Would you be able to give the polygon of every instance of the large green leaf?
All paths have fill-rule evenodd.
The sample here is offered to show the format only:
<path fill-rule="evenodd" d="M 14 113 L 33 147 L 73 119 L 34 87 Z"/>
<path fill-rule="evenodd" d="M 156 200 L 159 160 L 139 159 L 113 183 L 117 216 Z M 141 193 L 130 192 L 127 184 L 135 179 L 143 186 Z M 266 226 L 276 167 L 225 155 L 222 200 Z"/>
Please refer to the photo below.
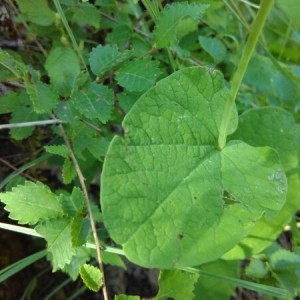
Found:
<path fill-rule="evenodd" d="M 300 201 L 300 170 L 299 166 L 300 148 L 300 125 L 295 123 L 292 114 L 282 109 L 273 107 L 269 107 L 248 111 L 241 115 L 239 127 L 232 137 L 234 139 L 242 139 L 249 144 L 256 147 L 269 146 L 277 150 L 286 173 L 288 177 L 288 187 L 287 200 L 277 217 L 271 220 L 263 218 L 256 223 L 249 236 L 238 245 L 225 255 L 225 258 L 232 259 L 241 259 L 260 252 L 271 244 L 281 232 L 284 226 L 289 223 L 294 213 L 298 210 Z M 273 176 L 278 176 L 275 172 Z"/>
<path fill-rule="evenodd" d="M 101 198 L 104 222 L 113 239 L 123 245 L 126 255 L 134 262 L 144 266 L 165 268 L 198 265 L 218 258 L 245 237 L 258 219 L 265 213 L 268 218 L 275 216 L 284 203 L 287 185 L 285 175 L 276 152 L 269 147 L 255 148 L 240 141 L 231 141 L 222 150 L 218 150 L 217 143 L 221 119 L 228 94 L 222 75 L 218 72 L 196 67 L 178 71 L 160 82 L 141 97 L 125 118 L 123 123 L 125 137 L 116 136 L 111 143 L 104 165 L 102 176 Z M 231 117 L 228 134 L 233 132 L 237 124 L 237 116 L 235 110 Z"/>

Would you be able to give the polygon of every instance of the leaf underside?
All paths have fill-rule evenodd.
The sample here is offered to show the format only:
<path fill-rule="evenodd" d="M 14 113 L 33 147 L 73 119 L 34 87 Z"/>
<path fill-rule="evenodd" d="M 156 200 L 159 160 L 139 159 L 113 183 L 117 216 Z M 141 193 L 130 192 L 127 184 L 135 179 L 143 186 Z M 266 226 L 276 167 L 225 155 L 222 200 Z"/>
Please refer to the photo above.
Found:
<path fill-rule="evenodd" d="M 113 239 L 118 243 L 123 244 L 124 250 L 129 259 L 138 264 L 149 267 L 167 268 L 198 265 L 218 258 L 230 249 L 246 236 L 255 223 L 264 213 L 270 218 L 276 215 L 284 203 L 286 191 L 286 178 L 276 152 L 270 148 L 254 148 L 241 141 L 230 141 L 221 151 L 216 147 L 222 115 L 228 94 L 222 75 L 218 72 L 198 67 L 194 67 L 181 70 L 162 80 L 140 98 L 125 118 L 123 124 L 125 134 L 124 138 L 118 136 L 113 139 L 107 154 L 102 175 L 101 202 L 105 224 Z M 237 125 L 237 115 L 235 110 L 232 114 L 228 134 L 233 132 Z"/>

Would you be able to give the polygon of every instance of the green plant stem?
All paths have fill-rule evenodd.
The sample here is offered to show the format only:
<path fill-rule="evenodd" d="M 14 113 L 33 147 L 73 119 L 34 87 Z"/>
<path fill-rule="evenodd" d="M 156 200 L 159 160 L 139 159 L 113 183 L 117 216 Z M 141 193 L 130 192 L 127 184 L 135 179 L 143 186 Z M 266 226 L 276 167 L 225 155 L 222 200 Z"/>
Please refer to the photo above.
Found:
<path fill-rule="evenodd" d="M 256 18 L 253 23 L 251 31 L 244 50 L 240 61 L 237 69 L 231 81 L 231 91 L 228 99 L 226 103 L 221 122 L 219 137 L 218 142 L 218 147 L 220 150 L 223 149 L 226 143 L 226 139 L 231 116 L 234 106 L 236 97 L 245 73 L 252 55 L 255 49 L 258 39 L 263 28 L 268 15 L 273 5 L 274 0 L 262 0 L 261 5 Z"/>
<path fill-rule="evenodd" d="M 76 50 L 78 56 L 81 61 L 83 66 L 87 73 L 88 75 L 89 73 L 89 72 L 86 64 L 80 50 L 75 38 L 71 29 L 65 16 L 61 6 L 59 0 L 55 0 L 53 1 L 57 11 L 67 32 L 75 50 Z"/>
<path fill-rule="evenodd" d="M 63 127 L 62 124 L 58 125 L 62 134 L 64 140 L 70 152 L 70 157 L 74 166 L 81 186 L 86 204 L 88 214 L 90 221 L 91 229 L 96 247 L 96 251 L 98 264 L 100 269 L 102 273 L 103 283 L 102 289 L 104 300 L 109 300 L 106 285 L 104 270 L 102 258 L 101 251 L 100 243 L 98 237 L 95 222 L 93 216 L 91 207 L 88 194 L 85 183 L 85 180 L 77 160 L 73 151 L 72 148 L 71 144 Z"/>
<path fill-rule="evenodd" d="M 145 6 L 151 17 L 156 24 L 157 21 L 159 12 L 159 8 L 156 0 L 152 1 L 148 0 L 142 0 L 143 5 Z"/>

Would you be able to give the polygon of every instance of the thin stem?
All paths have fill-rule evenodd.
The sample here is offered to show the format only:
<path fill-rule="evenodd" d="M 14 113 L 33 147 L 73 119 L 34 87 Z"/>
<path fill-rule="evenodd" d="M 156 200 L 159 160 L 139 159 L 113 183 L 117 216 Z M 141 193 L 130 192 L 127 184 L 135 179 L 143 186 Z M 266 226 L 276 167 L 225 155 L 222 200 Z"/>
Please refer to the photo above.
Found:
<path fill-rule="evenodd" d="M 27 122 L 23 122 L 6 124 L 0 125 L 0 130 L 2 129 L 6 129 L 19 128 L 32 126 L 43 125 L 47 125 L 64 123 L 65 122 L 58 119 L 53 119 L 51 120 L 44 120 Z"/>
<path fill-rule="evenodd" d="M 109 300 L 106 287 L 104 270 L 101 252 L 101 248 L 97 234 L 97 232 L 95 222 L 93 216 L 91 207 L 87 190 L 85 184 L 85 180 L 77 160 L 71 146 L 71 144 L 64 129 L 62 125 L 60 123 L 59 127 L 62 134 L 64 140 L 70 152 L 70 157 L 74 165 L 83 193 L 90 221 L 91 229 L 93 234 L 94 242 L 95 242 L 97 258 L 100 270 L 102 271 L 103 277 L 103 284 L 102 289 L 103 295 L 105 300 Z"/>
<path fill-rule="evenodd" d="M 231 91 L 228 99 L 226 103 L 221 122 L 218 144 L 219 149 L 223 149 L 226 143 L 226 139 L 230 122 L 230 120 L 234 105 L 237 94 L 241 84 L 242 80 L 247 69 L 248 65 L 257 43 L 258 39 L 263 28 L 268 15 L 273 5 L 274 0 L 262 0 L 261 5 L 256 18 L 254 21 L 249 37 L 242 55 L 240 62 L 236 71 L 231 81 Z"/>
<path fill-rule="evenodd" d="M 159 8 L 156 1 L 144 0 L 142 0 L 143 5 L 145 6 L 151 17 L 155 23 L 156 23 L 158 19 L 159 9 Z"/>
<path fill-rule="evenodd" d="M 89 72 L 86 64 L 80 50 L 75 38 L 70 27 L 66 18 L 63 11 L 61 6 L 59 0 L 54 0 L 54 4 L 59 14 L 63 24 L 70 38 L 74 48 L 77 52 L 78 56 L 82 63 L 84 67 L 87 72 L 88 75 L 89 73 Z"/>

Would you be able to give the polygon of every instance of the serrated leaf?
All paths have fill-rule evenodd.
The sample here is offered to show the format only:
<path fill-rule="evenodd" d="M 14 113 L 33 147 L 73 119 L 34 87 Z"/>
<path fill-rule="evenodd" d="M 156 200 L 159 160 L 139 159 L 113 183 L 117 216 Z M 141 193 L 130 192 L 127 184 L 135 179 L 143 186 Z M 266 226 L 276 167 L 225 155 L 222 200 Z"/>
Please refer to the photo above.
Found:
<path fill-rule="evenodd" d="M 53 154 L 61 156 L 65 158 L 68 157 L 69 153 L 69 151 L 66 145 L 62 144 L 64 145 L 52 145 L 46 146 L 44 147 L 47 152 Z"/>
<path fill-rule="evenodd" d="M 110 116 L 113 106 L 113 95 L 111 90 L 106 86 L 94 82 L 89 84 L 84 88 L 74 93 L 72 99 L 74 107 L 84 116 L 89 119 L 97 119 L 104 123 L 105 123 L 109 120 Z"/>
<path fill-rule="evenodd" d="M 53 271 L 64 268 L 66 264 L 70 263 L 72 257 L 75 253 L 74 249 L 71 242 L 71 218 L 57 218 L 41 223 L 36 226 L 35 230 L 46 239 L 47 243 L 47 249 L 51 254 L 51 260 L 53 267 Z"/>
<path fill-rule="evenodd" d="M 62 194 L 60 198 L 61 204 L 65 213 L 69 216 L 71 216 L 73 217 L 82 212 L 84 204 L 84 198 L 82 192 L 79 187 L 74 187 L 70 196 L 63 195 Z"/>
<path fill-rule="evenodd" d="M 74 50 L 70 48 L 57 47 L 52 49 L 47 58 L 45 65 L 47 71 L 51 80 L 51 82 L 56 89 L 60 95 L 66 97 L 70 95 L 75 84 L 76 80 L 80 73 L 80 64 L 76 54 Z"/>
<path fill-rule="evenodd" d="M 90 249 L 88 249 L 84 247 L 76 247 L 75 249 L 75 253 L 70 261 L 71 262 L 64 266 L 63 271 L 69 275 L 74 281 L 76 280 L 79 274 L 79 270 L 82 265 L 87 261 L 89 260 L 90 254 Z"/>
<path fill-rule="evenodd" d="M 181 3 L 175 3 L 166 5 L 163 10 L 160 14 L 153 33 L 155 41 L 154 47 L 161 48 L 167 47 L 178 43 L 179 39 L 191 30 L 185 30 L 187 21 L 191 21 L 197 24 L 205 11 L 209 6 L 205 4 L 199 4 L 183 2 Z M 196 27 L 191 29 L 196 30 Z"/>
<path fill-rule="evenodd" d="M 159 291 L 156 299 L 170 299 L 168 298 L 177 299 L 194 299 L 194 288 L 200 274 L 191 273 L 179 270 L 174 269 L 172 270 L 162 270 L 159 279 Z"/>
<path fill-rule="evenodd" d="M 119 51 L 116 45 L 99 45 L 95 48 L 93 48 L 90 54 L 89 61 L 92 72 L 97 76 L 101 76 L 102 75 L 108 71 L 114 68 L 122 62 L 128 59 L 132 54 L 132 52 L 128 50 L 122 51 L 124 52 L 119 52 Z"/>
<path fill-rule="evenodd" d="M 299 188 L 300 182 L 299 176 L 298 161 L 300 145 L 300 125 L 295 123 L 292 114 L 280 108 L 270 107 L 252 110 L 241 115 L 238 129 L 231 138 L 234 139 L 241 139 L 251 145 L 256 147 L 269 146 L 277 150 L 286 173 L 288 177 L 288 187 L 287 200 L 277 217 L 272 220 L 267 220 L 263 218 L 259 220 L 252 230 L 249 236 L 225 255 L 225 259 L 242 259 L 261 252 L 273 242 L 281 232 L 283 227 L 290 222 L 292 216 L 299 206 L 298 200 L 300 197 L 300 192 Z M 280 176 L 274 172 L 270 178 Z"/>
<path fill-rule="evenodd" d="M 58 101 L 58 94 L 54 91 L 50 85 L 44 83 L 39 80 L 39 75 L 36 71 L 32 71 L 25 74 L 24 79 L 24 83 L 25 87 L 33 106 L 35 113 L 49 113 L 57 105 Z"/>
<path fill-rule="evenodd" d="M 14 58 L 7 52 L 1 49 L 0 50 L 0 65 L 7 69 L 12 73 L 18 78 L 24 77 L 23 76 L 26 71 L 27 71 L 27 67 L 22 63 L 18 61 Z"/>
<path fill-rule="evenodd" d="M 0 194 L 1 201 L 6 204 L 5 209 L 10 212 L 9 218 L 16 220 L 21 224 L 35 224 L 40 221 L 61 216 L 62 214 L 62 209 L 59 203 L 58 198 L 55 194 L 50 191 L 49 187 L 39 182 L 35 183 L 27 181 L 23 186 L 20 185 L 12 189 L 12 191 L 3 193 Z"/>
<path fill-rule="evenodd" d="M 161 73 L 159 67 L 159 62 L 153 60 L 149 57 L 144 57 L 144 58 L 137 60 L 129 62 L 123 65 L 116 74 L 116 79 L 120 85 L 127 89 L 127 90 L 131 92 L 136 91 L 143 91 L 152 87 Z"/>
<path fill-rule="evenodd" d="M 87 218 L 82 216 L 83 215 L 78 215 L 74 217 L 71 226 L 71 233 L 72 245 L 73 247 L 77 247 L 82 245 L 85 243 L 86 243 L 90 230 L 90 222 Z"/>
<path fill-rule="evenodd" d="M 102 278 L 103 276 L 101 271 L 97 268 L 91 265 L 85 264 L 80 268 L 80 275 L 83 281 L 87 288 L 95 292 L 96 292 L 99 290 L 103 283 L 102 282 Z"/>
<path fill-rule="evenodd" d="M 32 107 L 31 107 L 20 105 L 11 115 L 10 123 L 29 122 L 36 121 L 40 118 L 39 117 L 32 109 Z M 17 140 L 21 140 L 26 138 L 30 136 L 32 133 L 35 127 L 33 126 L 28 126 L 24 127 L 14 128 L 10 129 L 10 135 L 13 139 Z M 21 94 L 19 98 L 23 97 Z"/>
<path fill-rule="evenodd" d="M 62 174 L 63 182 L 64 184 L 68 184 L 72 182 L 72 181 L 75 177 L 76 174 L 75 169 L 72 162 L 69 158 L 66 158 L 64 161 L 63 165 Z"/>
<path fill-rule="evenodd" d="M 25 1 L 21 0 L 17 0 L 18 6 L 19 7 L 23 17 L 24 17 L 29 21 L 42 26 L 48 26 L 52 24 L 54 22 L 55 18 L 55 13 L 49 8 L 46 0 L 27 0 Z"/>
<path fill-rule="evenodd" d="M 282 207 L 285 201 L 287 185 L 285 175 L 276 151 L 268 147 L 260 148 L 252 147 L 241 141 L 230 141 L 221 151 L 216 147 L 218 139 L 221 120 L 228 94 L 221 73 L 207 69 L 196 67 L 181 70 L 162 80 L 142 96 L 126 116 L 123 123 L 125 137 L 114 136 L 105 160 L 102 174 L 101 201 L 104 223 L 111 236 L 117 243 L 122 244 L 125 252 L 129 259 L 138 264 L 149 267 L 170 268 L 176 266 L 187 266 L 198 265 L 218 258 L 248 234 L 255 223 L 264 213 L 269 218 L 274 217 Z M 237 123 L 236 110 L 232 115 L 228 133 L 232 133 Z"/>

